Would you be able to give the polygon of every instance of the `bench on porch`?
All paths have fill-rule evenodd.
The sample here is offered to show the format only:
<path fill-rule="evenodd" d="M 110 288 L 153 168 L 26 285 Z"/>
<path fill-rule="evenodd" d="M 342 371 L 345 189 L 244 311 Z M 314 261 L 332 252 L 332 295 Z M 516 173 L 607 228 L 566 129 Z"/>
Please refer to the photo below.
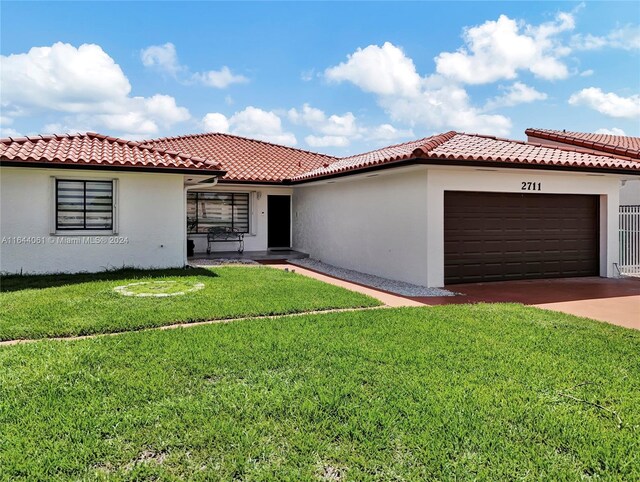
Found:
<path fill-rule="evenodd" d="M 213 227 L 208 230 L 207 235 L 207 254 L 211 254 L 211 243 L 218 242 L 238 242 L 238 246 L 237 253 L 244 253 L 244 233 L 234 228 L 228 227 Z"/>

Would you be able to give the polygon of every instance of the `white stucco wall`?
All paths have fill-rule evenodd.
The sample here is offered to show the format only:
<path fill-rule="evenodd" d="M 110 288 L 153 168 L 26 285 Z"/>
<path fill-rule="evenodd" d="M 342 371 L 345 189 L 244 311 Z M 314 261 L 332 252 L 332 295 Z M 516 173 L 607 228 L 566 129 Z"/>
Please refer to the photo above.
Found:
<path fill-rule="evenodd" d="M 0 170 L 0 236 L 3 242 L 0 246 L 0 271 L 7 272 L 42 273 L 96 271 L 124 266 L 145 268 L 160 267 L 178 267 L 183 265 L 184 228 L 183 175 L 174 174 L 136 173 L 88 170 L 16 168 L 3 166 Z M 93 234 L 74 235 L 53 233 L 54 197 L 52 177 L 68 179 L 117 179 L 116 208 L 116 223 L 117 233 L 97 235 Z M 23 238 L 29 238 L 24 242 L 18 242 Z"/>
<path fill-rule="evenodd" d="M 275 186 L 234 184 L 225 184 L 221 182 L 215 186 L 208 188 L 197 188 L 196 191 L 203 192 L 209 191 L 220 192 L 250 193 L 250 233 L 246 234 L 244 238 L 245 244 L 245 251 L 262 251 L 267 250 L 267 224 L 268 220 L 267 199 L 267 195 L 291 195 L 293 191 L 291 188 Z M 206 253 L 207 243 L 207 239 L 206 234 L 192 234 L 187 237 L 195 241 L 195 254 L 199 254 Z M 224 242 L 223 243 L 212 243 L 212 251 L 235 251 L 238 243 Z"/>
<path fill-rule="evenodd" d="M 355 176 L 336 178 L 334 183 L 311 183 L 296 187 L 293 198 L 293 212 L 294 248 L 308 253 L 312 257 L 334 265 L 384 277 L 437 288 L 444 284 L 444 190 L 504 192 L 522 193 L 522 181 L 541 182 L 541 193 L 600 195 L 601 203 L 601 276 L 616 276 L 614 264 L 618 259 L 617 232 L 618 226 L 619 176 L 506 169 L 489 170 L 461 167 L 419 166 L 379 172 L 377 177 Z"/>
<path fill-rule="evenodd" d="M 426 265 L 428 241 L 426 206 L 427 202 L 427 172 L 425 167 L 390 170 L 370 178 L 365 176 L 336 178 L 334 183 L 311 184 L 295 188 L 293 199 L 293 229 L 294 249 L 309 253 L 311 257 L 330 264 L 392 279 L 425 285 L 428 279 Z"/>

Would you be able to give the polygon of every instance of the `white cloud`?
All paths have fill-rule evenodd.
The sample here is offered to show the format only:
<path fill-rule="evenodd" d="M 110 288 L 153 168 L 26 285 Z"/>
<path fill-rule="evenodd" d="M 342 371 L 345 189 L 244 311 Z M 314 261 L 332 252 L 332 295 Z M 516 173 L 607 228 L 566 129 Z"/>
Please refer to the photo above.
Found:
<path fill-rule="evenodd" d="M 226 116 L 220 113 L 209 113 L 204 116 L 202 121 L 206 131 L 208 132 L 212 132 L 229 133 L 229 121 Z"/>
<path fill-rule="evenodd" d="M 574 35 L 571 40 L 571 47 L 577 50 L 597 50 L 605 48 L 614 48 L 626 50 L 636 50 L 640 49 L 640 26 L 636 25 L 627 25 L 614 30 L 603 36 L 597 36 L 590 34 L 585 35 L 581 34 Z"/>
<path fill-rule="evenodd" d="M 382 46 L 371 45 L 352 54 L 347 62 L 326 70 L 325 75 L 331 80 L 351 82 L 365 91 L 376 94 L 378 103 L 391 117 L 394 121 L 420 128 L 439 129 L 451 128 L 476 132 L 508 135 L 512 124 L 509 119 L 500 115 L 487 115 L 471 105 L 469 97 L 465 89 L 440 75 L 420 77 L 415 68 L 413 60 L 407 57 L 400 49 L 389 43 Z"/>
<path fill-rule="evenodd" d="M 626 50 L 640 50 L 640 25 L 628 25 L 613 31 L 607 36 L 608 42 L 608 46 L 615 48 L 618 48 Z"/>
<path fill-rule="evenodd" d="M 535 26 L 527 25 L 502 15 L 495 21 L 488 21 L 481 25 L 465 29 L 463 36 L 465 46 L 454 52 L 442 52 L 435 58 L 436 70 L 441 75 L 460 82 L 471 84 L 491 83 L 501 79 L 515 79 L 519 70 L 527 70 L 539 77 L 549 80 L 566 78 L 569 73 L 565 64 L 559 59 L 570 51 L 560 46 L 556 39 L 558 35 L 575 27 L 573 16 L 568 13 L 560 12 L 554 21 Z"/>
<path fill-rule="evenodd" d="M 246 83 L 249 81 L 245 76 L 239 75 L 234 75 L 227 66 L 224 66 L 218 71 L 213 70 L 201 73 L 197 73 L 193 75 L 193 78 L 202 84 L 206 86 L 223 89 L 234 83 Z"/>
<path fill-rule="evenodd" d="M 350 112 L 348 112 L 342 116 L 338 115 L 330 115 L 327 121 L 320 131 L 329 135 L 353 135 L 358 132 L 358 128 L 356 124 L 356 117 Z"/>
<path fill-rule="evenodd" d="M 102 128 L 121 133 L 123 137 L 128 136 L 132 139 L 143 139 L 159 131 L 160 127 L 168 128 L 176 123 L 185 121 L 191 118 L 187 109 L 177 105 L 173 97 L 165 95 L 158 94 L 149 98 L 137 97 L 130 98 L 127 104 L 127 109 L 117 113 L 109 113 L 79 114 L 65 117 L 63 123 L 58 122 L 44 125 L 44 133 L 72 133 L 92 131 Z"/>
<path fill-rule="evenodd" d="M 318 147 L 344 147 L 349 145 L 350 141 L 347 137 L 343 136 L 321 136 L 309 135 L 305 137 L 305 141 L 309 146 L 317 148 Z"/>
<path fill-rule="evenodd" d="M 145 118 L 144 114 L 140 112 L 128 112 L 120 114 L 112 114 L 96 116 L 100 123 L 100 124 L 113 131 L 125 131 L 134 133 L 143 136 L 148 133 L 152 134 L 158 132 L 158 125 L 152 120 Z"/>
<path fill-rule="evenodd" d="M 584 105 L 601 113 L 611 117 L 632 119 L 640 116 L 640 94 L 632 95 L 628 97 L 623 97 L 613 93 L 605 93 L 599 88 L 591 87 L 582 90 L 571 95 L 568 102 L 572 105 Z"/>
<path fill-rule="evenodd" d="M 595 50 L 603 48 L 607 45 L 607 39 L 604 37 L 595 36 L 591 34 L 577 34 L 572 37 L 571 43 L 573 48 L 577 50 Z"/>
<path fill-rule="evenodd" d="M 202 122 L 206 130 L 210 131 L 227 132 L 237 135 L 263 140 L 280 144 L 291 145 L 295 145 L 297 142 L 295 135 L 290 132 L 283 131 L 282 124 L 280 117 L 273 112 L 260 109 L 252 106 L 249 106 L 243 110 L 238 112 L 228 118 L 220 113 L 209 113 L 203 118 Z"/>
<path fill-rule="evenodd" d="M 141 51 L 141 58 L 142 62 L 145 67 L 153 67 L 170 74 L 175 77 L 180 72 L 184 70 L 184 67 L 179 64 L 175 47 L 172 43 L 167 43 L 163 45 L 157 45 L 146 48 Z"/>
<path fill-rule="evenodd" d="M 371 140 L 388 142 L 397 140 L 399 139 L 416 137 L 412 129 L 403 130 L 396 128 L 390 124 L 382 124 L 378 126 L 370 128 L 367 133 L 366 137 Z"/>
<path fill-rule="evenodd" d="M 363 49 L 358 49 L 353 54 L 349 55 L 347 61 L 325 70 L 325 76 L 328 80 L 337 82 L 348 81 L 365 91 L 381 95 L 417 95 L 420 85 L 420 77 L 417 73 L 412 59 L 408 58 L 401 49 L 386 41 L 382 47 L 371 45 Z"/>
<path fill-rule="evenodd" d="M 590 69 L 586 69 L 588 70 L 582 71 L 579 75 L 582 77 L 589 77 L 593 75 L 594 74 L 594 70 Z"/>
<path fill-rule="evenodd" d="M 0 126 L 5 126 L 13 124 L 13 119 L 7 116 L 1 115 L 0 116 Z"/>
<path fill-rule="evenodd" d="M 290 109 L 288 112 L 288 116 L 291 121 L 297 124 L 304 124 L 314 126 L 324 123 L 326 119 L 325 113 L 321 110 L 310 106 L 309 104 L 305 103 L 300 111 L 294 108 Z"/>
<path fill-rule="evenodd" d="M 187 120 L 191 117 L 187 108 L 178 106 L 174 98 L 166 95 L 157 94 L 151 97 L 143 99 L 145 109 L 150 116 L 168 126 L 178 122 L 182 122 Z M 135 97 L 136 100 L 141 99 L 140 97 Z"/>
<path fill-rule="evenodd" d="M 304 104 L 300 112 L 293 108 L 288 111 L 288 117 L 294 123 L 305 125 L 320 133 L 331 136 L 351 136 L 356 135 L 359 131 L 355 117 L 350 111 L 342 115 L 332 115 L 328 117 L 322 110 L 312 107 L 308 104 Z"/>
<path fill-rule="evenodd" d="M 626 136 L 625 131 L 619 128 L 614 127 L 610 129 L 604 128 L 599 129 L 594 132 L 597 134 L 603 134 L 619 136 Z"/>
<path fill-rule="evenodd" d="M 131 85 L 118 64 L 98 45 L 84 44 L 77 48 L 71 45 L 58 42 L 50 47 L 33 47 L 28 53 L 0 56 L 2 70 L 1 83 L 1 101 L 4 113 L 13 112 L 13 116 L 27 116 L 40 111 L 51 111 L 64 114 L 65 127 L 76 125 L 91 126 L 93 131 L 105 128 L 117 132 L 129 132 L 141 136 L 158 133 L 159 126 L 168 127 L 191 118 L 188 110 L 177 105 L 173 97 L 159 94 L 148 98 L 130 96 Z"/>
<path fill-rule="evenodd" d="M 96 130 L 88 125 L 80 124 L 71 124 L 64 122 L 57 122 L 51 123 L 45 125 L 39 133 L 46 134 L 69 134 L 84 133 Z M 67 120 L 73 121 L 78 119 L 69 119 Z"/>
<path fill-rule="evenodd" d="M 351 82 L 362 90 L 376 95 L 378 104 L 389 114 L 392 120 L 414 127 L 433 129 L 452 129 L 501 135 L 509 135 L 512 121 L 504 115 L 486 113 L 487 110 L 547 99 L 547 95 L 521 82 L 515 82 L 501 94 L 489 100 L 483 108 L 474 106 L 463 84 L 478 84 L 491 83 L 503 79 L 516 79 L 521 71 L 548 80 L 564 79 L 570 74 L 563 60 L 572 50 L 566 46 L 565 34 L 575 29 L 574 12 L 558 12 L 552 21 L 533 25 L 501 15 L 498 19 L 465 29 L 463 35 L 464 45 L 456 52 L 442 52 L 434 58 L 436 74 L 420 76 L 414 62 L 398 47 L 386 41 L 382 46 L 372 45 L 358 49 L 348 57 L 346 61 L 325 70 L 325 77 L 332 82 Z"/>
<path fill-rule="evenodd" d="M 131 90 L 131 85 L 119 66 L 114 61 L 100 46 L 92 44 L 84 44 L 77 48 L 71 45 L 58 42 L 50 47 L 35 47 L 30 49 L 28 53 L 0 56 L 2 70 L 1 85 L 2 104 L 30 108 L 45 109 L 79 113 L 100 110 L 110 110 L 118 111 L 123 100 L 127 98 Z"/>
<path fill-rule="evenodd" d="M 107 114 L 98 117 L 106 127 L 110 129 L 124 131 L 134 134 L 138 136 L 143 136 L 147 133 L 154 133 L 158 131 L 159 127 L 170 128 L 174 123 L 183 122 L 189 120 L 191 116 L 186 108 L 178 106 L 175 99 L 168 95 L 157 94 L 152 97 L 134 97 L 131 101 L 132 109 L 127 112 L 119 114 Z"/>
<path fill-rule="evenodd" d="M 250 80 L 244 76 L 233 74 L 228 66 L 224 66 L 219 70 L 213 70 L 201 72 L 191 73 L 188 67 L 180 64 L 175 46 L 169 42 L 165 44 L 149 46 L 141 51 L 141 61 L 145 67 L 154 68 L 168 74 L 186 84 L 193 83 L 198 83 L 210 87 L 221 89 L 227 88 L 230 85 L 237 83 L 246 83 Z"/>
<path fill-rule="evenodd" d="M 57 134 L 66 133 L 69 132 L 65 130 L 64 126 L 60 123 L 49 123 L 44 126 L 42 130 L 42 134 Z"/>
<path fill-rule="evenodd" d="M 335 147 L 347 147 L 355 140 L 361 140 L 388 141 L 413 136 L 413 131 L 409 130 L 398 129 L 389 124 L 368 127 L 360 125 L 351 111 L 341 115 L 328 115 L 322 110 L 305 103 L 300 109 L 293 108 L 286 112 L 286 119 L 290 122 L 299 126 L 306 127 L 312 131 L 304 137 L 305 143 L 312 148 Z M 221 113 L 207 113 L 202 120 L 203 128 L 209 132 L 223 132 L 288 145 L 297 145 L 297 140 L 294 134 L 283 128 L 282 119 L 276 112 L 263 110 L 256 107 L 250 106 L 228 117 Z"/>
<path fill-rule="evenodd" d="M 8 127 L 0 127 L 0 136 L 1 138 L 14 137 L 21 137 L 21 133 L 16 130 L 16 129 Z"/>
<path fill-rule="evenodd" d="M 511 120 L 501 115 L 492 115 L 481 113 L 479 109 L 470 105 L 470 101 L 466 90 L 453 84 L 448 84 L 438 88 L 426 89 L 415 97 L 390 97 L 382 98 L 378 101 L 390 114 L 393 120 L 407 123 L 412 126 L 424 127 L 441 130 L 450 129 L 468 132 L 498 135 L 508 135 L 511 128 Z"/>
<path fill-rule="evenodd" d="M 489 110 L 501 107 L 509 107 L 524 103 L 529 103 L 547 98 L 547 94 L 536 90 L 536 89 L 521 82 L 517 82 L 506 88 L 502 88 L 505 92 L 504 94 L 493 98 L 488 101 L 485 106 L 485 110 Z"/>
<path fill-rule="evenodd" d="M 268 112 L 250 105 L 242 111 L 236 113 L 230 119 L 230 125 L 234 134 L 265 140 L 277 143 L 293 145 L 297 143 L 295 136 L 289 132 L 283 132 L 281 120 L 279 116 L 273 112 Z"/>
<path fill-rule="evenodd" d="M 324 111 L 305 103 L 300 110 L 293 108 L 289 110 L 287 114 L 290 121 L 295 124 L 309 127 L 314 133 L 305 137 L 306 143 L 312 147 L 346 147 L 354 140 L 364 139 L 371 140 L 383 140 L 388 141 L 413 136 L 413 131 L 398 129 L 388 123 L 377 126 L 364 126 L 359 124 L 354 114 L 350 112 L 340 115 L 333 115 L 327 116 Z"/>

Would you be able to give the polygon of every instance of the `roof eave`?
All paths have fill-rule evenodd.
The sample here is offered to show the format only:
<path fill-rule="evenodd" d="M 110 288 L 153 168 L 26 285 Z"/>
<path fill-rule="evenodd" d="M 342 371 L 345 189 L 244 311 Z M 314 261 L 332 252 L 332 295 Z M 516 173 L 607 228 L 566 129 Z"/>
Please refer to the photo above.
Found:
<path fill-rule="evenodd" d="M 547 164 L 530 164 L 500 161 L 487 161 L 429 158 L 412 157 L 412 158 L 355 169 L 302 179 L 293 179 L 285 180 L 294 185 L 299 184 L 315 182 L 336 178 L 393 168 L 415 165 L 435 165 L 444 166 L 498 168 L 530 170 L 547 170 L 603 174 L 640 175 L 640 167 L 638 170 L 621 168 L 609 168 L 582 166 L 571 166 Z"/>
<path fill-rule="evenodd" d="M 30 168 L 63 169 L 81 169 L 111 171 L 142 172 L 147 172 L 173 174 L 185 174 L 192 175 L 203 174 L 220 177 L 225 175 L 227 171 L 216 169 L 176 168 L 168 167 L 142 166 L 102 165 L 98 164 L 80 163 L 69 164 L 61 163 L 21 161 L 10 160 L 5 158 L 0 158 L 0 166 Z"/>
<path fill-rule="evenodd" d="M 289 179 L 275 180 L 247 180 L 229 179 L 225 179 L 223 178 L 219 180 L 219 184 L 234 185 L 265 185 L 274 186 L 290 184 L 291 183 Z"/>

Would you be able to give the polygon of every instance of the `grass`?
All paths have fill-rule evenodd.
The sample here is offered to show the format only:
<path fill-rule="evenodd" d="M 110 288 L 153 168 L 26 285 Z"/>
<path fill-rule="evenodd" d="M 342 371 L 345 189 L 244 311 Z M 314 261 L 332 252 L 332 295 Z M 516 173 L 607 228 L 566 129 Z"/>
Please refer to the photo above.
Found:
<path fill-rule="evenodd" d="M 375 299 L 289 272 L 265 267 L 221 267 L 213 269 L 196 268 L 153 271 L 125 270 L 95 274 L 44 276 L 5 276 L 0 281 L 0 340 L 20 339 L 80 335 L 134 330 L 176 323 L 249 316 L 282 314 L 339 308 L 375 306 L 381 304 Z M 135 284 L 128 288 L 135 293 L 161 291 L 169 294 L 191 288 L 197 283 L 204 283 L 203 289 L 176 296 L 162 297 L 148 297 L 126 296 L 115 291 L 116 287 L 128 284 L 171 280 L 175 283 Z"/>
<path fill-rule="evenodd" d="M 0 479 L 233 480 L 640 480 L 640 333 L 563 314 L 515 305 L 461 305 L 429 308 L 386 309 L 246 321 L 167 331 L 142 332 L 75 341 L 46 341 L 0 348 Z"/>

